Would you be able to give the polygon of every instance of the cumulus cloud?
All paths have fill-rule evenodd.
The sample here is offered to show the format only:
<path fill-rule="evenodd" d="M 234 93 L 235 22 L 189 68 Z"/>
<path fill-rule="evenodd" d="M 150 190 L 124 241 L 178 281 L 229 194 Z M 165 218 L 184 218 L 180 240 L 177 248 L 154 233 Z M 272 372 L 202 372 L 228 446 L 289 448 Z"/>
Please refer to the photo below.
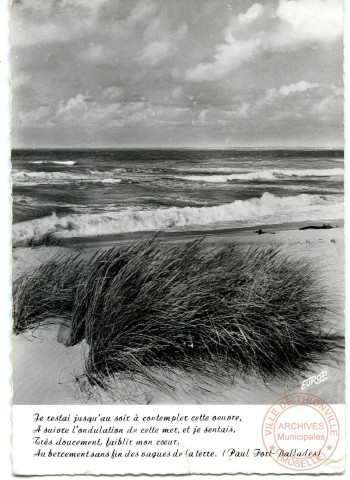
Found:
<path fill-rule="evenodd" d="M 279 89 L 271 88 L 273 89 L 268 89 L 264 101 L 270 101 L 276 98 L 281 96 L 283 97 L 287 96 L 291 94 L 305 92 L 319 87 L 319 83 L 316 82 L 312 83 L 305 81 L 299 81 L 299 82 L 281 86 Z"/>
<path fill-rule="evenodd" d="M 146 100 L 130 102 L 131 101 L 112 101 L 113 94 L 116 94 L 116 89 L 112 86 L 108 91 L 104 91 L 99 100 L 93 100 L 88 96 L 80 93 L 66 101 L 61 100 L 54 112 L 51 107 L 42 107 L 31 112 L 21 113 L 21 121 L 27 123 L 41 121 L 50 122 L 51 124 L 74 125 L 84 125 L 87 129 L 91 126 L 96 127 L 106 127 L 110 126 L 121 127 L 142 125 L 147 120 L 147 126 L 164 124 L 167 125 L 178 125 L 189 120 L 189 112 L 187 108 L 168 105 L 158 105 Z M 110 99 L 109 103 L 105 102 L 106 98 Z"/>
<path fill-rule="evenodd" d="M 299 43 L 304 42 L 327 43 L 336 40 L 342 35 L 343 29 L 343 2 L 340 0 L 280 0 L 276 12 L 276 17 L 282 21 L 287 29 L 284 35 L 283 41 L 287 44 L 293 40 Z"/>
<path fill-rule="evenodd" d="M 343 91 L 342 87 L 331 85 L 322 85 L 316 82 L 299 81 L 295 83 L 283 85 L 278 88 L 268 88 L 263 96 L 250 103 L 244 102 L 229 115 L 235 117 L 243 119 L 255 119 L 259 118 L 279 120 L 286 119 L 306 119 L 321 114 L 327 114 L 341 118 L 342 114 L 342 105 Z"/>
<path fill-rule="evenodd" d="M 326 122 L 331 118 L 338 117 L 342 117 L 344 98 L 344 94 L 343 87 L 339 85 L 331 84 L 329 90 L 326 95 L 323 95 L 322 98 L 312 104 L 311 111 L 310 113 L 314 115 L 321 116 L 323 121 Z"/>
<path fill-rule="evenodd" d="M 243 63 L 248 62 L 255 57 L 260 47 L 260 43 L 259 39 L 243 40 L 237 40 L 235 37 L 231 36 L 226 43 L 218 46 L 216 54 L 214 56 L 214 61 L 209 63 L 200 63 L 194 67 L 185 71 L 183 77 L 185 81 L 194 82 L 211 82 L 220 80 L 236 68 L 240 67 Z"/>
<path fill-rule="evenodd" d="M 175 54 L 177 52 L 179 45 L 185 37 L 187 32 L 187 25 L 185 24 L 181 25 L 177 30 L 173 31 L 164 28 L 161 23 L 161 19 L 157 16 L 153 21 L 146 29 L 143 37 L 150 40 L 142 49 L 139 55 L 139 60 L 144 63 L 154 66 L 158 65 L 159 63 Z M 158 39 L 160 35 L 161 39 Z"/>
<path fill-rule="evenodd" d="M 246 102 L 243 102 L 237 110 L 237 116 L 240 118 L 248 118 L 248 112 L 251 106 L 250 103 Z"/>
<path fill-rule="evenodd" d="M 343 91 L 341 85 L 335 84 L 328 86 L 313 82 L 301 81 L 295 83 L 282 85 L 278 88 L 268 88 L 263 96 L 249 102 L 245 101 L 230 108 L 224 106 L 192 107 L 188 105 L 181 106 L 169 104 L 165 105 L 155 103 L 145 98 L 133 101 L 125 100 L 125 88 L 114 86 L 102 91 L 98 99 L 94 99 L 86 94 L 80 93 L 66 101 L 61 100 L 55 108 L 45 105 L 31 111 L 20 112 L 19 121 L 24 125 L 48 126 L 59 125 L 80 125 L 87 129 L 94 128 L 129 128 L 147 126 L 146 129 L 190 125 L 195 128 L 234 127 L 236 120 L 250 121 L 255 125 L 262 121 L 274 120 L 280 122 L 288 120 L 296 120 L 305 122 L 307 118 L 317 117 L 317 123 L 321 122 L 326 123 L 329 117 L 338 118 L 342 116 L 342 99 Z M 179 87 L 171 92 L 172 99 L 177 99 L 184 96 L 183 88 Z"/>
<path fill-rule="evenodd" d="M 250 24 L 253 22 L 262 14 L 263 10 L 263 6 L 259 3 L 255 3 L 244 13 L 239 14 L 238 17 L 238 21 L 241 25 L 245 25 Z"/>
<path fill-rule="evenodd" d="M 216 46 L 216 50 L 213 61 L 205 63 L 201 62 L 195 66 L 188 69 L 183 73 L 183 80 L 191 82 L 209 82 L 222 79 L 245 63 L 254 60 L 265 52 L 283 50 L 296 50 L 312 44 L 315 48 L 319 44 L 329 44 L 341 38 L 343 26 L 342 7 L 342 0 L 280 0 L 274 10 L 269 7 L 264 8 L 261 4 L 256 3 L 236 17 L 232 17 L 224 31 L 225 42 Z"/>
<path fill-rule="evenodd" d="M 62 101 L 59 102 L 56 114 L 58 118 L 60 116 L 64 117 L 72 111 L 78 111 L 82 113 L 88 110 L 88 104 L 87 100 L 90 98 L 80 93 L 73 98 L 70 98 L 66 103 Z"/>

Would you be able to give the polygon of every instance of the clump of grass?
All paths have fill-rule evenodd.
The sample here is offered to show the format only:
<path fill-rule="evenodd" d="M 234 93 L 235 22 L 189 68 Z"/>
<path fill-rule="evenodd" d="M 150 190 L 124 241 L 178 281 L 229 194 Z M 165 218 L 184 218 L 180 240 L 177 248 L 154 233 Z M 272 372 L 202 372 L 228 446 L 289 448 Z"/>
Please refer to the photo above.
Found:
<path fill-rule="evenodd" d="M 78 260 L 79 255 L 65 257 L 60 255 L 57 255 L 41 265 L 32 272 L 27 273 L 19 278 L 14 283 L 13 292 L 14 304 L 13 308 L 14 320 L 13 332 L 17 334 L 27 330 L 33 329 L 45 323 L 48 318 L 53 317 L 60 317 L 71 320 L 71 313 L 77 284 L 81 279 L 82 270 L 81 269 L 83 262 Z"/>
<path fill-rule="evenodd" d="M 39 267 L 33 274 L 22 277 L 15 285 L 14 329 L 16 333 L 35 327 L 49 317 L 60 316 L 71 320 L 70 346 L 86 339 L 90 347 L 86 365 L 86 374 L 91 384 L 107 389 L 112 389 L 114 375 L 151 385 L 164 391 L 169 386 L 165 380 L 164 372 L 180 371 L 225 381 L 237 375 L 255 374 L 266 382 L 274 378 L 295 378 L 317 363 L 336 358 L 338 350 L 342 348 L 343 337 L 333 332 L 327 321 L 327 310 L 331 304 L 317 279 L 317 273 L 304 261 L 293 260 L 271 248 L 255 248 L 246 252 L 235 244 L 206 246 L 199 240 L 175 245 L 163 245 L 154 241 L 134 243 L 101 251 L 89 258 L 80 254 L 64 258 L 55 258 Z"/>
<path fill-rule="evenodd" d="M 50 231 L 38 236 L 34 236 L 28 239 L 25 246 L 34 248 L 42 246 L 56 246 L 60 245 L 62 239 L 58 236 L 57 236 L 55 232 L 51 231 Z"/>

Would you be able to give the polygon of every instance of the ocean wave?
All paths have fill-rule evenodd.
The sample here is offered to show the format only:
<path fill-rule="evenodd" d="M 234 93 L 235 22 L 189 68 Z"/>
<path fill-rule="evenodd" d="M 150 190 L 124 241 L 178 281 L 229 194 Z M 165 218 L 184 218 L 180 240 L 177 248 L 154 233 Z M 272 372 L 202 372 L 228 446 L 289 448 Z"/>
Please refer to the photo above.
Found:
<path fill-rule="evenodd" d="M 36 164 L 55 164 L 70 165 L 74 165 L 78 162 L 72 161 L 55 161 L 49 160 L 51 161 L 30 161 L 27 163 Z"/>
<path fill-rule="evenodd" d="M 122 173 L 120 168 L 112 171 L 102 171 L 90 170 L 83 172 L 44 172 L 42 171 L 36 172 L 20 170 L 13 170 L 12 175 L 13 183 L 17 186 L 23 185 L 28 186 L 32 186 L 45 184 L 58 185 L 63 185 L 71 183 L 78 183 L 82 182 L 114 184 L 122 182 L 122 179 L 114 177 L 115 174 Z"/>
<path fill-rule="evenodd" d="M 122 179 L 114 178 L 98 178 L 94 180 L 91 179 L 92 182 L 95 182 L 107 184 L 112 184 L 121 183 L 122 181 Z"/>
<path fill-rule="evenodd" d="M 301 194 L 296 196 L 278 197 L 266 192 L 259 198 L 253 198 L 246 200 L 237 200 L 231 203 L 208 207 L 175 207 L 144 210 L 130 208 L 122 211 L 97 214 L 73 214 L 60 217 L 55 214 L 51 216 L 15 224 L 13 230 L 15 243 L 52 230 L 65 237 L 84 237 L 142 231 L 166 230 L 180 228 L 211 227 L 219 224 L 229 226 L 243 226 L 267 223 L 280 223 L 284 221 L 313 220 L 329 220 L 342 217 L 342 210 L 343 204 L 336 197 Z"/>
<path fill-rule="evenodd" d="M 313 169 L 285 170 L 260 170 L 252 172 L 242 173 L 234 173 L 226 175 L 193 175 L 176 178 L 182 178 L 191 181 L 197 181 L 219 183 L 224 183 L 233 180 L 270 180 L 272 181 L 290 177 L 325 177 L 344 176 L 344 169 L 340 168 L 336 168 L 332 169 Z"/>
<path fill-rule="evenodd" d="M 228 174 L 226 175 L 237 173 L 242 173 L 246 172 L 246 169 L 229 167 L 210 167 L 204 166 L 206 167 L 197 166 L 199 167 L 188 167 L 172 169 L 174 171 L 189 174 Z"/>

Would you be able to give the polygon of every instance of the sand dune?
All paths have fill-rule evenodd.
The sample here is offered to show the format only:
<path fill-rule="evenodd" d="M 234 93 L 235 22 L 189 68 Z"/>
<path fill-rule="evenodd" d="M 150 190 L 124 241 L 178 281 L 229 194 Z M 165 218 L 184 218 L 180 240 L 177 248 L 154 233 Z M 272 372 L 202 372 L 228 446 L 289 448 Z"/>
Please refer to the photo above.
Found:
<path fill-rule="evenodd" d="M 123 397 L 117 400 L 107 396 L 105 392 L 90 388 L 84 377 L 84 358 L 89 348 L 85 341 L 72 347 L 67 347 L 56 341 L 59 327 L 57 324 L 46 328 L 39 328 L 32 334 L 28 333 L 14 336 L 13 345 L 14 373 L 13 378 L 14 404 L 84 404 L 109 403 L 164 404 L 169 403 L 192 404 L 267 404 L 284 394 L 301 389 L 301 383 L 309 374 L 297 381 L 277 381 L 264 385 L 261 380 L 251 377 L 247 379 L 237 378 L 233 385 L 224 386 L 214 381 L 203 378 L 194 380 L 190 375 L 174 371 L 174 391 L 170 396 L 153 388 L 115 377 L 116 386 L 125 393 Z M 255 235 L 251 231 L 211 232 L 206 237 L 206 242 L 226 242 L 234 240 L 248 249 L 251 245 L 275 245 L 292 257 L 311 259 L 316 265 L 322 280 L 336 300 L 336 313 L 331 321 L 339 330 L 344 330 L 343 305 L 344 301 L 343 262 L 344 249 L 342 228 L 300 231 L 296 228 L 287 230 L 274 227 L 265 229 L 275 234 Z M 313 388 L 310 392 L 319 395 L 331 403 L 342 403 L 344 399 L 344 366 L 315 365 L 314 372 L 318 373 L 324 369 L 328 371 L 329 380 Z M 14 249 L 14 272 L 15 278 L 33 268 L 57 253 L 70 253 L 70 248 L 60 247 L 44 247 L 35 249 L 21 248 Z M 185 235 L 181 237 L 168 237 L 165 241 L 171 242 L 189 238 Z M 86 255 L 92 254 L 93 249 L 86 248 Z"/>

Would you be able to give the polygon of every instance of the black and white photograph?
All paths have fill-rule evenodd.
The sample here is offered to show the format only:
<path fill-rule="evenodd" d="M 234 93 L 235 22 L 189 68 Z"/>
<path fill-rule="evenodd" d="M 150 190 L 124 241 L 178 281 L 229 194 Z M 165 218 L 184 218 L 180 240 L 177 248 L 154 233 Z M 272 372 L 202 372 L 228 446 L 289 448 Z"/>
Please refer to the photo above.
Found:
<path fill-rule="evenodd" d="M 12 115 L 13 388 L 13 405 L 270 405 L 291 392 L 308 392 L 333 405 L 345 403 L 344 241 L 343 4 L 342 0 L 44 0 L 13 0 L 10 11 Z"/>

